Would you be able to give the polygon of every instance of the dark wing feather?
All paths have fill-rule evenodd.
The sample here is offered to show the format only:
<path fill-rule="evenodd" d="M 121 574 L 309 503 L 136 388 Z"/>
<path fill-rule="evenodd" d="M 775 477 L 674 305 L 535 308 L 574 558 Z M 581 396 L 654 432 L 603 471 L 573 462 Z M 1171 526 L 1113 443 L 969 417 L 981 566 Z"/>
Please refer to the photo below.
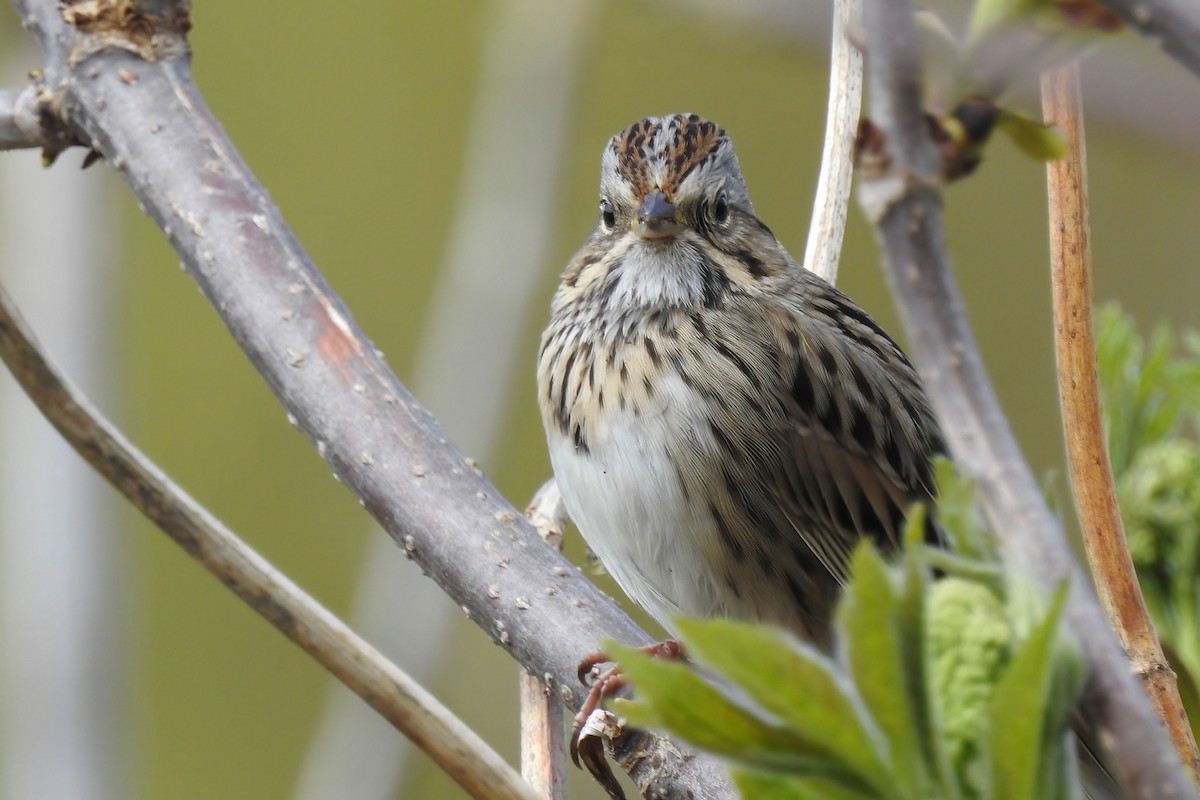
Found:
<path fill-rule="evenodd" d="M 844 294 L 805 271 L 784 302 L 766 308 L 786 354 L 779 376 L 779 390 L 786 418 L 783 428 L 790 446 L 781 455 L 782 462 L 763 474 L 771 495 L 783 506 L 792 524 L 825 567 L 841 581 L 845 578 L 850 553 L 861 536 L 869 536 L 885 549 L 896 547 L 909 504 L 932 497 L 932 459 L 944 450 L 940 432 L 914 368 L 894 341 Z M 931 524 L 928 537 L 938 538 Z"/>

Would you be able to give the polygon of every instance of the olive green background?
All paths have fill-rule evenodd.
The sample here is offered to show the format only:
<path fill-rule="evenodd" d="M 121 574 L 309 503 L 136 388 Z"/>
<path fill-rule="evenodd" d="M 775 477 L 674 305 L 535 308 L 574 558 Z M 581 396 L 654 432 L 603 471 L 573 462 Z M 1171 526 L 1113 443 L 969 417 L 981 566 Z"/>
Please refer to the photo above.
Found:
<path fill-rule="evenodd" d="M 255 3 L 209 0 L 194 6 L 194 71 L 213 109 L 313 257 L 404 381 L 421 344 L 422 323 L 455 208 L 489 5 L 477 2 Z M 302 586 L 340 613 L 345 613 L 368 528 L 366 516 L 286 417 L 177 262 L 161 235 L 121 190 L 128 258 L 119 263 L 119 350 L 112 411 L 132 437 L 178 481 Z M 759 213 L 796 255 L 802 253 L 823 126 L 826 79 L 823 52 L 668 4 L 604 3 L 588 42 L 556 199 L 555 235 L 534 313 L 522 320 L 528 357 L 513 395 L 477 398 L 506 408 L 501 454 L 482 466 L 517 506 L 549 473 L 533 396 L 533 352 L 557 273 L 594 223 L 599 151 L 609 135 L 642 116 L 690 109 L 716 120 L 733 135 Z M 128 703 L 119 736 L 127 741 L 130 796 L 142 798 L 268 798 L 289 796 L 327 688 L 327 675 L 130 510 L 125 513 Z M 998 141 L 978 175 L 946 192 L 949 245 L 983 352 L 1015 429 L 1037 471 L 1059 470 L 1061 443 L 1054 390 L 1042 167 Z M 1200 175 L 1197 150 L 1090 121 L 1088 142 L 1097 295 L 1119 300 L 1142 321 L 1199 325 Z M 468 621 L 457 617 L 452 659 L 431 688 L 515 763 L 515 665 Z M 854 208 L 839 284 L 898 335 L 871 233 Z M 419 757 L 403 797 L 460 797 L 462 792 Z M 3 13 L 3 42 L 16 37 L 14 13 Z M 574 797 L 599 797 L 596 789 L 579 779 Z"/>

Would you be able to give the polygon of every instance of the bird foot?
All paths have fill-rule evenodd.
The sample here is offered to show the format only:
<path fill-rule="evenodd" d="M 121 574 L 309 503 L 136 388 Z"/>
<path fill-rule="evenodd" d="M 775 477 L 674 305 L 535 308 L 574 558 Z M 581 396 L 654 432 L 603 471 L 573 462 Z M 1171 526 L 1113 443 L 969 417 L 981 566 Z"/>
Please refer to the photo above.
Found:
<path fill-rule="evenodd" d="M 585 768 L 605 789 L 610 797 L 624 800 L 624 794 L 605 758 L 605 742 L 610 743 L 621 735 L 622 729 L 615 715 L 600 708 L 604 699 L 616 694 L 628 682 L 615 662 L 606 669 L 601 669 L 602 664 L 611 663 L 609 656 L 598 650 L 581 659 L 577 673 L 579 681 L 590 690 L 574 720 L 570 748 L 571 758 L 576 767 Z M 659 658 L 677 660 L 685 658 L 684 647 L 679 643 L 670 639 L 639 648 L 640 652 Z"/>

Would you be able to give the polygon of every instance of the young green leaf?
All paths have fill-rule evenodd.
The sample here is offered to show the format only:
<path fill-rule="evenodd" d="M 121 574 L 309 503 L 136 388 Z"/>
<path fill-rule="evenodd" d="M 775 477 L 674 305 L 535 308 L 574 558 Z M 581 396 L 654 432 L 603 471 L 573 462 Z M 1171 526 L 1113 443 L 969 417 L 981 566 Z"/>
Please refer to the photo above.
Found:
<path fill-rule="evenodd" d="M 934 711 L 934 739 L 942 743 L 954 775 L 947 782 L 962 786 L 968 796 L 979 797 L 985 792 L 988 782 L 984 740 L 989 718 L 989 703 L 1010 656 L 1012 633 L 1003 603 L 986 584 L 949 576 L 932 585 L 927 597 L 927 676 L 930 686 L 930 704 Z"/>
<path fill-rule="evenodd" d="M 614 708 L 635 725 L 663 727 L 682 736 L 696 745 L 720 754 L 738 757 L 750 763 L 782 767 L 796 759 L 794 755 L 805 743 L 782 726 L 764 720 L 732 701 L 683 663 L 655 658 L 634 649 L 608 642 L 605 651 L 618 660 L 623 673 L 637 686 L 637 701 L 614 701 Z"/>
<path fill-rule="evenodd" d="M 676 623 L 693 657 L 722 674 L 760 706 L 778 718 L 813 751 L 821 753 L 832 762 L 840 762 L 880 797 L 890 796 L 892 786 L 886 761 L 888 748 L 880 732 L 872 724 L 851 685 L 840 675 L 838 666 L 812 648 L 785 637 L 783 633 L 767 627 L 719 619 L 703 621 L 680 618 Z"/>
<path fill-rule="evenodd" d="M 613 708 L 633 725 L 662 727 L 700 747 L 755 769 L 823 778 L 849 792 L 871 792 L 861 777 L 839 760 L 820 750 L 785 726 L 767 720 L 732 700 L 682 662 L 659 659 L 609 642 L 605 650 L 619 660 L 623 672 L 632 680 L 639 694 L 638 701 L 616 700 Z"/>
<path fill-rule="evenodd" d="M 1067 154 L 1067 145 L 1062 133 L 1058 128 L 1041 124 L 1028 117 L 1006 109 L 1001 109 L 995 125 L 1005 133 L 1021 151 L 1030 157 L 1042 161 L 1051 161 L 1059 159 Z"/>
<path fill-rule="evenodd" d="M 1078 655 L 1065 648 L 1059 632 L 1059 622 L 1067 595 L 1065 584 L 1055 595 L 1048 611 L 1017 650 L 995 689 L 990 706 L 988 753 L 991 765 L 991 796 L 996 800 L 1017 800 L 1034 797 L 1052 800 L 1068 797 L 1064 752 L 1066 721 L 1081 683 L 1082 667 Z"/>
<path fill-rule="evenodd" d="M 953 555 L 995 565 L 998 561 L 995 537 L 983 524 L 978 512 L 975 481 L 948 459 L 940 457 L 934 461 L 935 482 L 937 489 L 936 519 L 940 528 L 951 537 Z"/>
<path fill-rule="evenodd" d="M 744 800 L 877 800 L 878 795 L 850 790 L 839 784 L 817 778 L 800 778 L 734 768 L 731 772 L 734 784 Z"/>
<path fill-rule="evenodd" d="M 920 683 L 920 662 L 912 663 L 906 656 L 908 649 L 902 637 L 896 611 L 896 591 L 887 567 L 877 551 L 868 542 L 856 548 L 851 565 L 853 579 L 846 589 L 837 617 L 843 638 L 841 645 L 850 675 L 872 716 L 883 731 L 889 744 L 897 789 L 902 796 L 923 797 L 929 784 L 923 739 L 929 732 L 919 723 L 920 717 L 911 689 Z"/>

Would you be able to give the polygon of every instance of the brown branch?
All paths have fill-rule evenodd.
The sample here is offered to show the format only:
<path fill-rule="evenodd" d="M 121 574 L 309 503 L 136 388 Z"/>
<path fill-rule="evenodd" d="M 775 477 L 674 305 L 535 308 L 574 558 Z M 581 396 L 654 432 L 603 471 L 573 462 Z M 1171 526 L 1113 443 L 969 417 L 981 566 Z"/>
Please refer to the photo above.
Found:
<path fill-rule="evenodd" d="M 1090 669 L 1079 706 L 1104 749 L 1103 756 L 1137 797 L 1172 798 L 1194 797 L 1194 787 L 1171 753 L 1171 745 L 1115 640 L 1054 516 L 1050 512 L 1001 410 L 979 354 L 945 248 L 938 184 L 939 157 L 928 135 L 921 101 L 919 52 L 911 2 L 904 0 L 872 0 L 864 9 L 871 121 L 882 131 L 883 152 L 876 175 L 860 176 L 860 190 L 883 250 L 885 271 L 918 367 L 955 460 L 977 480 L 982 505 L 999 537 L 1007 568 L 1030 577 L 1047 592 L 1067 579 L 1071 589 L 1065 613 L 1066 626 L 1076 637 Z"/>
<path fill-rule="evenodd" d="M 535 800 L 539 797 L 510 766 L 470 729 L 426 691 L 220 523 L 121 436 L 57 370 L 42 353 L 5 292 L 0 287 L 0 356 L 28 396 L 74 449 L 138 509 L 220 581 L 407 736 L 474 797 L 483 800 Z"/>
<path fill-rule="evenodd" d="M 548 800 L 567 800 L 567 740 L 564 722 L 564 707 L 560 699 L 552 693 L 542 680 L 522 670 L 519 676 L 519 696 L 521 708 L 521 774 L 539 797 Z"/>
<path fill-rule="evenodd" d="M 1074 498 L 1086 552 L 1101 603 L 1146 692 L 1172 738 L 1179 755 L 1195 776 L 1200 775 L 1200 755 L 1178 691 L 1176 676 L 1167 663 L 1147 611 L 1128 549 L 1109 459 L 1102 418 L 1093 329 L 1091 268 L 1084 133 L 1077 65 L 1071 64 L 1048 71 L 1041 77 L 1044 121 L 1055 124 L 1064 132 L 1069 148 L 1067 157 L 1047 163 L 1050 252 L 1059 397 Z"/>
<path fill-rule="evenodd" d="M 102 153 L 108 165 L 128 184 L 260 374 L 333 471 L 400 546 L 496 642 L 531 673 L 545 677 L 567 705 L 577 708 L 584 694 L 575 673 L 579 660 L 609 638 L 639 646 L 650 638 L 554 549 L 546 546 L 518 511 L 503 499 L 474 463 L 455 449 L 431 415 L 403 387 L 314 265 L 208 108 L 193 81 L 179 36 L 179 3 L 157 0 L 146 25 L 161 17 L 173 23 L 149 37 L 153 48 L 125 48 L 66 25 L 56 0 L 14 0 L 27 28 L 37 36 L 47 57 L 44 74 L 70 129 Z M 636 734 L 622 763 L 641 792 L 661 797 L 729 798 L 734 794 L 721 763 L 649 734 Z M 89 10 L 138 11 L 135 3 L 85 4 Z M 110 26 L 103 34 L 110 39 L 121 32 Z"/>

